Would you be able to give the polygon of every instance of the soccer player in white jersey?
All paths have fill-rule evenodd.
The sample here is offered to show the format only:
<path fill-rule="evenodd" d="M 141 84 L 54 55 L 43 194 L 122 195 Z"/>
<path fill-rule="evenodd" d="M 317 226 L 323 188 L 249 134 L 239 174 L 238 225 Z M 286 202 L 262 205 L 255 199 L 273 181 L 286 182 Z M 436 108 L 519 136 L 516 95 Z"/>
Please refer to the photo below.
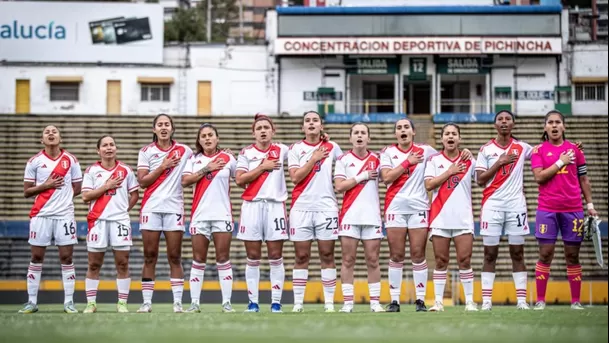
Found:
<path fill-rule="evenodd" d="M 64 291 L 64 313 L 78 313 L 74 306 L 73 297 L 76 277 L 72 260 L 73 252 L 73 246 L 77 244 L 76 227 L 74 216 L 73 197 L 81 193 L 82 174 L 78 160 L 68 152 L 60 148 L 61 138 L 59 130 L 54 126 L 48 126 L 43 130 L 41 142 L 44 146 L 43 150 L 31 158 L 26 164 L 24 179 L 24 197 L 29 198 L 35 196 L 34 203 L 30 213 L 30 228 L 29 243 L 31 247 L 31 259 L 26 279 L 29 299 L 19 313 L 33 313 L 38 311 L 37 302 L 37 297 L 41 279 L 42 265 L 47 247 L 53 242 L 58 247 L 61 266 Z"/>
<path fill-rule="evenodd" d="M 383 237 L 378 185 L 378 177 L 380 162 L 378 156 L 368 150 L 370 137 L 368 125 L 357 123 L 350 128 L 350 140 L 353 145 L 352 150 L 339 157 L 336 162 L 334 179 L 337 192 L 345 192 L 339 217 L 339 233 L 342 254 L 341 279 L 344 305 L 340 312 L 352 312 L 354 304 L 354 268 L 358 243 L 362 240 L 368 273 L 368 286 L 370 298 L 370 308 L 372 312 L 386 312 L 379 302 L 381 289 L 379 259 L 381 241 Z"/>
<path fill-rule="evenodd" d="M 247 259 L 245 274 L 248 292 L 249 302 L 246 312 L 259 312 L 259 290 L 261 250 L 262 242 L 266 242 L 270 267 L 271 295 L 271 312 L 278 313 L 282 312 L 281 300 L 285 277 L 285 271 L 282 254 L 284 240 L 288 239 L 286 210 L 285 203 L 287 192 L 284 170 L 284 163 L 287 158 L 288 147 L 282 144 L 273 143 L 272 139 L 275 133 L 275 128 L 272 121 L 268 116 L 257 114 L 252 125 L 253 136 L 255 143 L 241 150 L 237 160 L 236 175 L 236 182 L 238 186 L 245 188 L 242 197 L 243 201 L 237 238 L 244 241 Z"/>
<path fill-rule="evenodd" d="M 190 273 L 190 283 L 191 305 L 185 312 L 192 313 L 200 313 L 200 298 L 204 277 L 210 240 L 213 238 L 215 249 L 215 258 L 222 295 L 222 312 L 234 312 L 231 302 L 233 275 L 230 259 L 230 249 L 233 231 L 233 225 L 232 208 L 230 198 L 230 182 L 235 175 L 236 161 L 233 155 L 218 149 L 219 137 L 216 127 L 206 122 L 198 130 L 196 141 L 196 153 L 189 159 L 182 178 L 182 187 L 188 187 L 194 184 L 194 194 L 191 213 L 190 232 L 192 239 L 193 261 Z"/>
<path fill-rule="evenodd" d="M 480 310 L 492 310 L 492 293 L 495 276 L 495 265 L 498 254 L 500 238 L 503 232 L 508 236 L 509 250 L 512 261 L 513 275 L 517 299 L 517 308 L 525 310 L 529 309 L 526 299 L 527 289 L 527 273 L 524 258 L 524 250 L 525 236 L 530 233 L 527 217 L 527 210 L 526 201 L 523 191 L 523 173 L 525 161 L 531 158 L 532 147 L 525 142 L 519 141 L 512 137 L 512 131 L 515 121 L 514 115 L 506 110 L 498 112 L 495 117 L 495 127 L 498 136 L 481 147 L 476 164 L 477 181 L 480 186 L 485 187 L 483 194 L 480 224 L 480 232 L 483 238 L 484 250 L 484 262 L 481 275 L 483 303 Z"/>
<path fill-rule="evenodd" d="M 435 294 L 435 305 L 428 311 L 443 311 L 443 298 L 446 280 L 449 257 L 450 240 L 454 241 L 460 274 L 460 280 L 464 290 L 466 304 L 465 311 L 478 311 L 477 306 L 473 301 L 473 289 L 474 275 L 470 263 L 473 246 L 474 223 L 473 218 L 471 189 L 475 166 L 475 159 L 461 160 L 462 153 L 459 149 L 460 138 L 460 127 L 452 122 L 444 125 L 441 132 L 443 151 L 429 158 L 425 170 L 425 186 L 427 191 L 433 191 L 433 195 L 429 219 L 431 232 L 430 233 L 435 256 L 436 268 L 433 275 Z"/>
<path fill-rule="evenodd" d="M 390 257 L 388 273 L 389 279 L 391 302 L 387 307 L 387 312 L 400 312 L 400 300 L 406 239 L 408 236 L 413 272 L 413 280 L 416 291 L 415 311 L 420 312 L 426 311 L 425 300 L 428 275 L 428 268 L 425 255 L 429 222 L 429 199 L 424 184 L 424 172 L 428 158 L 438 152 L 429 145 L 415 143 L 414 138 L 416 134 L 414 123 L 409 119 L 405 118 L 397 121 L 394 126 L 397 143 L 387 147 L 381 152 L 381 174 L 383 182 L 387 185 L 384 213 L 390 252 Z M 466 148 L 463 152 L 462 159 L 471 159 L 471 153 Z"/>
<path fill-rule="evenodd" d="M 184 210 L 183 189 L 181 183 L 182 174 L 188 160 L 192 154 L 192 150 L 187 146 L 179 143 L 173 139 L 175 128 L 172 118 L 165 114 L 158 114 L 153 121 L 153 143 L 146 146 L 140 150 L 138 158 L 137 176 L 141 188 L 145 189 L 140 210 L 140 230 L 142 234 L 144 249 L 144 262 L 142 274 L 142 287 L 143 303 L 138 312 L 147 313 L 152 311 L 152 299 L 154 287 L 155 270 L 159 251 L 159 242 L 162 231 L 166 239 L 167 255 L 170 268 L 170 280 L 173 296 L 173 310 L 177 313 L 182 312 L 183 272 L 181 261 L 182 240 L 184 232 Z"/>
<path fill-rule="evenodd" d="M 289 174 L 291 179 L 295 186 L 292 192 L 292 202 L 290 212 L 290 240 L 294 241 L 295 253 L 295 265 L 293 271 L 294 312 L 302 312 L 304 296 L 308 275 L 308 268 L 312 241 L 316 238 L 321 262 L 321 276 L 324 292 L 325 312 L 334 312 L 334 296 L 336 285 L 336 270 L 334 252 L 335 242 L 338 238 L 338 206 L 332 182 L 333 162 L 343 153 L 336 143 L 322 139 L 322 133 L 323 127 L 320 115 L 314 111 L 309 111 L 304 114 L 302 130 L 305 134 L 305 139 L 292 145 L 288 154 Z"/>
<path fill-rule="evenodd" d="M 106 135 L 100 138 L 97 143 L 97 151 L 100 157 L 99 161 L 88 167 L 84 174 L 82 189 L 82 200 L 89 205 L 89 212 L 87 216 L 88 228 L 87 240 L 88 258 L 88 268 L 85 282 L 87 305 L 83 313 L 93 313 L 97 312 L 96 298 L 99 282 L 100 269 L 103 264 L 104 256 L 108 246 L 112 245 L 117 273 L 117 286 L 118 294 L 117 313 L 128 313 L 127 302 L 131 281 L 129 274 L 129 251 L 132 244 L 132 235 L 129 212 L 137 202 L 139 198 L 138 190 L 139 186 L 135 175 L 130 167 L 116 159 L 117 147 L 113 137 Z"/>

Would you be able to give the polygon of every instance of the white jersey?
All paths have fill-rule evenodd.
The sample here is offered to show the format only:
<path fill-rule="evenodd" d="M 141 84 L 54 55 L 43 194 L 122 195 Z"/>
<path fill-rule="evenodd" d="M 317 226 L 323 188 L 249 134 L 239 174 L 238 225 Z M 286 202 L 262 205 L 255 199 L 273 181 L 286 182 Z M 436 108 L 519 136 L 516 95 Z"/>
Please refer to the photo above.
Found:
<path fill-rule="evenodd" d="M 24 178 L 24 182 L 28 182 L 33 183 L 38 186 L 44 183 L 52 175 L 58 175 L 63 177 L 64 184 L 61 188 L 57 188 L 48 189 L 38 194 L 35 198 L 33 206 L 30 212 L 30 218 L 38 216 L 45 217 L 65 218 L 74 216 L 73 191 L 72 184 L 82 182 L 82 174 L 79 163 L 76 157 L 62 149 L 60 154 L 55 160 L 48 156 L 44 150 L 42 150 L 28 161 L 25 168 Z"/>
<path fill-rule="evenodd" d="M 125 178 L 123 182 L 118 188 L 108 191 L 100 197 L 90 202 L 89 207 L 89 212 L 87 216 L 87 220 L 90 228 L 92 228 L 98 219 L 113 221 L 129 220 L 129 205 L 130 193 L 137 190 L 139 187 L 136 176 L 128 165 L 117 161 L 116 166 L 112 169 L 106 169 L 98 162 L 88 167 L 84 174 L 82 189 L 83 192 L 94 190 L 104 186 L 108 179 L 112 177 L 120 177 Z"/>
<path fill-rule="evenodd" d="M 452 176 L 433 191 L 433 195 L 430 213 L 430 227 L 435 229 L 464 230 L 474 229 L 471 187 L 472 189 L 472 179 L 474 178 L 475 162 L 473 159 L 464 162 L 467 167 L 464 172 Z M 444 153 L 439 153 L 430 157 L 427 163 L 425 171 L 425 179 L 436 177 L 442 174 L 454 163 L 460 160 L 461 154 L 456 158 L 452 160 L 446 157 Z"/>
<path fill-rule="evenodd" d="M 401 150 L 397 144 L 384 148 L 381 153 L 381 164 L 380 169 L 393 169 L 408 159 L 411 153 L 418 153 L 423 155 L 424 161 L 415 165 L 411 165 L 408 169 L 388 186 L 385 198 L 385 214 L 389 213 L 394 214 L 411 214 L 429 210 L 429 200 L 427 192 L 424 185 L 424 176 L 426 164 L 429 157 L 438 153 L 435 149 L 428 145 L 414 143 L 408 151 Z"/>
<path fill-rule="evenodd" d="M 231 180 L 235 175 L 236 162 L 235 157 L 222 151 L 210 156 L 200 153 L 192 156 L 188 161 L 183 174 L 186 175 L 196 173 L 213 161 L 223 160 L 226 163 L 223 169 L 214 171 L 208 174 L 197 182 L 194 188 L 194 192 L 191 215 L 191 222 L 208 221 L 233 221 L 230 197 L 230 184 Z"/>
<path fill-rule="evenodd" d="M 526 143 L 512 139 L 506 147 L 500 147 L 493 138 L 486 145 L 482 146 L 478 155 L 476 165 L 476 170 L 485 171 L 492 167 L 498 160 L 502 154 L 517 154 L 518 158 L 514 163 L 502 166 L 498 171 L 487 183 L 483 192 L 482 207 L 497 211 L 516 212 L 526 212 L 527 208 L 525 196 L 524 197 L 523 173 L 525 165 L 525 160 L 530 159 L 532 152 L 532 147 Z"/>
<path fill-rule="evenodd" d="M 163 161 L 169 154 L 182 159 L 176 167 L 165 170 L 150 186 L 145 189 L 140 209 L 142 213 L 164 213 L 183 214 L 184 208 L 183 189 L 181 183 L 181 177 L 187 161 L 192 154 L 192 150 L 187 146 L 174 141 L 172 146 L 166 150 L 161 149 L 155 142 L 141 149 L 139 153 L 137 170 L 144 169 L 150 172 L 154 171 L 162 165 Z"/>
<path fill-rule="evenodd" d="M 303 140 L 291 146 L 288 156 L 289 169 L 300 168 L 306 164 L 311 158 L 315 150 L 323 145 L 329 153 L 328 157 L 316 163 L 310 173 L 294 187 L 292 194 L 292 201 L 291 210 L 320 212 L 325 211 L 337 211 L 338 207 L 333 185 L 333 163 L 337 158 L 343 154 L 339 146 L 334 142 L 321 142 L 315 145 L 312 145 Z"/>
<path fill-rule="evenodd" d="M 342 205 L 339 216 L 339 225 L 347 224 L 356 225 L 363 225 L 382 226 L 380 211 L 379 190 L 378 179 L 368 180 L 358 184 L 349 190 L 345 192 Z M 376 154 L 369 152 L 365 158 L 361 159 L 350 151 L 338 158 L 336 162 L 334 179 L 350 179 L 365 171 L 374 170 L 379 171 L 380 160 Z"/>
<path fill-rule="evenodd" d="M 253 144 L 241 150 L 237 160 L 236 170 L 240 171 L 248 172 L 258 167 L 264 159 L 277 160 L 281 163 L 281 169 L 268 172 L 264 172 L 253 181 L 247 185 L 242 195 L 242 199 L 249 201 L 268 200 L 278 202 L 284 202 L 287 198 L 287 191 L 285 178 L 285 174 L 283 169 L 284 163 L 287 158 L 288 148 L 286 145 L 273 143 L 266 151 L 261 151 Z"/>

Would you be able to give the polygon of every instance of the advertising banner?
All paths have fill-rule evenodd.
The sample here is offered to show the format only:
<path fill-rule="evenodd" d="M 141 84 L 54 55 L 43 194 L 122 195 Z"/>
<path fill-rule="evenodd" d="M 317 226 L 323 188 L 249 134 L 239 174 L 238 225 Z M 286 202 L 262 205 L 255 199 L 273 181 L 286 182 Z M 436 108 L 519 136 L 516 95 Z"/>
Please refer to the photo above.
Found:
<path fill-rule="evenodd" d="M 164 14 L 162 5 L 156 4 L 110 3 L 102 2 L 0 2 L 0 59 L 12 62 L 130 63 L 157 64 L 163 63 L 163 42 Z"/>

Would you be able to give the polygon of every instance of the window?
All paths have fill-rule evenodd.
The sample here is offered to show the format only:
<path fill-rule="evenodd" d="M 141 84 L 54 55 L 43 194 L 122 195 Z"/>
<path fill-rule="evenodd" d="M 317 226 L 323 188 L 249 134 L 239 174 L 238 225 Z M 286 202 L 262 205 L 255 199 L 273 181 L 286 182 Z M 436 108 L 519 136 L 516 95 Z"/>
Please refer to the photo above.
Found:
<path fill-rule="evenodd" d="M 79 82 L 49 82 L 50 90 L 50 101 L 79 101 Z"/>
<path fill-rule="evenodd" d="M 605 90 L 606 84 L 575 84 L 575 101 L 606 101 L 605 94 Z"/>
<path fill-rule="evenodd" d="M 141 84 L 141 102 L 148 101 L 157 101 L 170 102 L 170 84 Z"/>

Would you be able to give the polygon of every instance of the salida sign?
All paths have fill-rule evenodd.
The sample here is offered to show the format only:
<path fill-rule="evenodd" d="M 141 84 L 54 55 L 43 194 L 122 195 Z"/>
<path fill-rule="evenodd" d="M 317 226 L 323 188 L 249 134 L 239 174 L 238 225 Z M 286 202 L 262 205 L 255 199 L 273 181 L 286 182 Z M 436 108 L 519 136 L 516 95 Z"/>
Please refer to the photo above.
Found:
<path fill-rule="evenodd" d="M 523 38 L 471 37 L 433 37 L 427 38 L 423 37 L 395 38 L 343 38 L 278 38 L 275 42 L 275 55 L 305 55 L 328 54 L 543 54 L 562 54 L 561 38 Z"/>

